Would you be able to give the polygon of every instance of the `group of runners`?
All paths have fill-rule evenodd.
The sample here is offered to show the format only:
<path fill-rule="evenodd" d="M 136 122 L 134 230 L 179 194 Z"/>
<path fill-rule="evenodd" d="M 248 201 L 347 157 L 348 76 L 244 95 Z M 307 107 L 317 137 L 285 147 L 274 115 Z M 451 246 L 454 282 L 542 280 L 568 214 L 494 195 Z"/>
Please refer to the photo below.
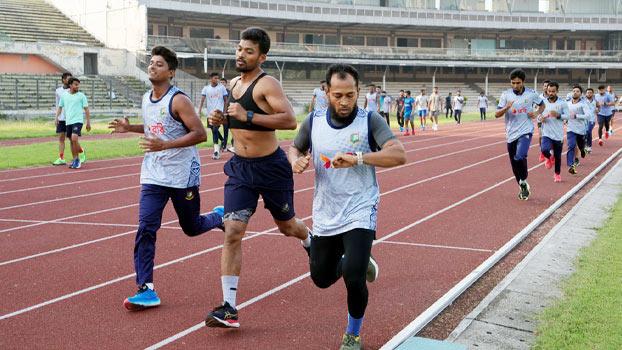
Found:
<path fill-rule="evenodd" d="M 310 112 L 301 124 L 292 146 L 286 151 L 279 146 L 275 130 L 298 128 L 292 107 L 279 82 L 261 70 L 270 48 L 270 38 L 264 29 L 253 27 L 243 31 L 236 52 L 235 68 L 240 74 L 228 84 L 215 73 L 210 76 L 210 83 L 203 91 L 199 112 L 207 102 L 207 117 L 215 145 L 219 139 L 218 127 L 225 126 L 220 148 L 215 147 L 214 159 L 225 149 L 229 130 L 236 141 L 235 153 L 225 164 L 224 204 L 203 215 L 200 210 L 201 163 L 196 145 L 207 140 L 207 132 L 191 100 L 171 82 L 179 64 L 173 50 L 160 46 L 153 48 L 147 72 L 153 88 L 143 96 L 142 107 L 143 124 L 131 124 L 127 118 L 114 119 L 109 126 L 114 133 L 144 133 L 140 146 L 145 152 L 141 170 L 138 227 L 134 247 L 134 263 L 138 291 L 122 303 L 129 310 L 141 310 L 162 304 L 154 285 L 155 244 L 165 205 L 171 200 L 184 233 L 192 238 L 215 228 L 224 231 L 221 265 L 222 301 L 206 315 L 205 325 L 209 327 L 239 328 L 237 295 L 242 264 L 242 242 L 261 195 L 281 234 L 297 239 L 308 256 L 311 279 L 318 288 L 327 288 L 343 278 L 347 294 L 347 321 L 340 350 L 361 349 L 361 329 L 368 301 L 367 283 L 377 279 L 379 268 L 371 253 L 376 233 L 379 191 L 374 168 L 399 166 L 406 162 L 405 148 L 390 128 L 389 112 L 396 111 L 405 135 L 414 134 L 412 111 L 417 106 L 421 130 L 425 129 L 429 110 L 434 131 L 438 129 L 438 116 L 444 105 L 436 87 L 428 97 L 424 88 L 416 99 L 403 90 L 395 100 L 371 85 L 363 109 L 357 106 L 360 80 L 356 68 L 346 64 L 331 64 L 320 87 L 314 91 Z M 596 93 L 577 84 L 566 98 L 559 98 L 559 83 L 547 81 L 542 94 L 525 87 L 525 72 L 518 69 L 510 74 L 511 87 L 500 96 L 495 117 L 505 117 L 508 151 L 513 172 L 520 189 L 518 197 L 523 201 L 529 198 L 527 156 L 537 119 L 541 149 L 540 159 L 549 168 L 555 167 L 554 181 L 559 183 L 564 123 L 568 146 L 567 163 L 570 174 L 576 174 L 580 158 L 591 152 L 591 132 L 598 120 L 598 145 L 613 134 L 612 119 L 615 96 L 601 85 Z M 66 136 L 72 139 L 72 167 L 79 169 L 81 149 L 77 140 L 82 126 L 82 115 L 86 116 L 88 130 L 90 125 L 87 100 L 79 91 L 79 80 L 63 75 L 64 88 L 58 94 L 57 124 L 60 135 L 64 111 Z M 312 164 L 315 175 L 312 228 L 297 218 L 294 206 L 294 176 L 306 171 Z M 452 112 L 461 111 L 465 102 L 458 91 Z"/>
<path fill-rule="evenodd" d="M 342 64 L 331 65 L 326 72 L 324 96 L 316 95 L 314 103 L 324 104 L 327 108 L 313 110 L 303 122 L 293 144 L 287 152 L 279 147 L 274 130 L 298 128 L 294 112 L 278 80 L 266 74 L 260 66 L 266 61 L 270 45 L 269 35 L 262 29 L 254 27 L 243 30 L 236 54 L 236 70 L 241 74 L 231 80 L 228 103 L 209 112 L 207 121 L 214 128 L 227 124 L 236 142 L 234 154 L 223 167 L 228 178 L 224 187 L 224 204 L 204 215 L 200 215 L 200 159 L 195 145 L 206 140 L 207 133 L 189 98 L 171 83 L 178 64 L 176 53 L 164 47 L 154 47 L 148 69 L 152 88 L 143 98 L 142 111 L 144 123 L 136 126 L 124 118 L 114 120 L 109 126 L 115 133 L 134 132 L 146 134 L 140 145 L 146 153 L 142 164 L 139 225 L 134 248 L 134 259 L 138 291 L 123 302 L 128 310 L 139 310 L 160 305 L 161 301 L 155 290 L 153 274 L 156 236 L 166 203 L 171 199 L 183 230 L 188 236 L 196 236 L 215 228 L 225 230 L 221 261 L 221 282 L 223 299 L 205 318 L 206 327 L 240 328 L 236 299 L 242 263 L 242 240 L 261 196 L 281 234 L 297 238 L 308 255 L 311 278 L 318 288 L 327 288 L 342 278 L 346 284 L 348 313 L 341 349 L 361 349 L 360 333 L 368 300 L 367 283 L 376 280 L 379 269 L 371 254 L 372 243 L 375 238 L 379 195 L 374 167 L 390 167 L 405 164 L 405 149 L 379 113 L 359 108 L 356 103 L 359 93 L 359 74 L 353 66 Z M 312 229 L 296 216 L 293 197 L 294 175 L 303 172 L 312 164 L 316 174 Z M 215 76 L 210 86 L 223 91 L 215 83 Z"/>
<path fill-rule="evenodd" d="M 553 182 L 561 182 L 561 167 L 564 135 L 566 136 L 567 146 L 566 162 L 569 174 L 576 175 L 581 158 L 592 152 L 592 131 L 598 121 L 598 145 L 603 147 L 605 140 L 615 133 L 612 125 L 617 97 L 611 87 L 599 86 L 596 94 L 592 88 L 585 89 L 580 85 L 574 85 L 569 93 L 564 97 L 560 97 L 560 86 L 558 82 L 548 80 L 544 82 L 542 94 L 524 86 L 526 75 L 523 70 L 517 69 L 510 73 L 511 88 L 501 94 L 495 115 L 497 118 L 504 117 L 506 126 L 507 147 L 513 173 L 519 186 L 518 199 L 527 201 L 531 192 L 527 179 L 528 175 L 527 157 L 534 131 L 534 118 L 537 122 L 540 150 L 539 161 L 544 163 L 547 169 L 554 168 Z"/>
<path fill-rule="evenodd" d="M 414 98 L 410 90 L 400 90 L 398 95 L 395 99 L 379 86 L 371 83 L 367 86 L 369 90 L 366 94 L 363 108 L 368 111 L 378 112 L 385 119 L 387 124 L 391 125 L 390 116 L 393 112 L 400 129 L 404 136 L 415 135 L 415 118 L 419 117 L 419 128 L 422 132 L 428 127 L 428 117 L 434 131 L 438 130 L 438 118 L 445 110 L 445 118 L 454 118 L 457 124 L 461 124 L 462 112 L 466 103 L 466 99 L 459 89 L 454 97 L 451 92 L 445 97 L 440 96 L 438 87 L 433 88 L 432 94 L 428 95 L 426 88 L 420 89 L 420 94 Z M 325 81 L 321 81 L 319 88 L 314 89 L 309 111 L 326 109 Z M 478 105 L 481 121 L 485 121 L 489 102 L 487 97 L 482 91 L 478 97 Z"/>

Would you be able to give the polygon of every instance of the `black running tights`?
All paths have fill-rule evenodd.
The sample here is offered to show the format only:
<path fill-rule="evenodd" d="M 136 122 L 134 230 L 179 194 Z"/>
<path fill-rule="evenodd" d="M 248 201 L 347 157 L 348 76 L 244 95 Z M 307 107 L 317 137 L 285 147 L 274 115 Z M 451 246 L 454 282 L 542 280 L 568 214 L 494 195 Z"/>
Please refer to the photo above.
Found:
<path fill-rule="evenodd" d="M 354 318 L 363 318 L 368 301 L 368 291 L 366 283 L 366 274 L 371 252 L 372 243 L 375 238 L 375 231 L 364 229 L 354 229 L 342 234 L 324 237 L 316 236 L 312 238 L 310 265 L 311 277 L 316 286 L 320 288 L 328 288 L 343 276 L 347 291 L 347 301 L 349 314 Z"/>

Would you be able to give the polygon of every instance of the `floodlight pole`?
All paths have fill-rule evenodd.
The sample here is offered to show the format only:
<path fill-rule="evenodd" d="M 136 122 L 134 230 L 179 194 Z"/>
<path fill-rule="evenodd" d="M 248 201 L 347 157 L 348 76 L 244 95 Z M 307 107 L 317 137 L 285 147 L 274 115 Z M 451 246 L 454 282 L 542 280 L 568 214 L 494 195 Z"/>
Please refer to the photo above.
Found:
<path fill-rule="evenodd" d="M 486 73 L 485 80 L 485 95 L 488 96 L 489 79 L 489 76 L 490 68 L 489 68 Z"/>
<path fill-rule="evenodd" d="M 386 90 L 386 76 L 389 66 L 387 66 L 386 65 L 385 70 L 383 74 L 383 77 L 382 90 Z"/>
<path fill-rule="evenodd" d="M 204 68 L 204 73 L 207 74 L 208 68 L 208 59 L 207 48 L 205 48 L 204 51 L 204 60 L 203 64 Z"/>
<path fill-rule="evenodd" d="M 592 69 L 590 69 L 588 76 L 588 80 L 587 87 L 590 88 L 591 86 L 591 79 Z"/>
<path fill-rule="evenodd" d="M 277 61 L 274 61 L 274 62 L 276 66 L 279 71 L 279 80 L 281 85 L 282 85 L 283 79 L 283 71 L 285 63 L 284 61 L 280 67 Z"/>
<path fill-rule="evenodd" d="M 438 67 L 435 67 L 435 68 L 432 79 L 432 88 L 433 90 L 436 86 L 436 74 Z"/>
<path fill-rule="evenodd" d="M 221 78 L 225 78 L 225 72 L 228 61 L 229 60 L 225 60 L 221 74 Z"/>
<path fill-rule="evenodd" d="M 539 68 L 536 72 L 536 73 L 534 77 L 534 90 L 537 91 L 538 91 L 538 80 Z"/>

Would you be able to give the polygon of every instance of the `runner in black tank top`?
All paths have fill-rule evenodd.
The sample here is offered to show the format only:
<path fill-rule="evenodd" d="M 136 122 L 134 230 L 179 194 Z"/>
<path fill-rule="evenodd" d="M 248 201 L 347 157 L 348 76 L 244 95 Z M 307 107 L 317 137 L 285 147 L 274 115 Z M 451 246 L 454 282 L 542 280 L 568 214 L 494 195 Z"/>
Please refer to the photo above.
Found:
<path fill-rule="evenodd" d="M 261 28 L 249 28 L 241 33 L 241 39 L 236 52 L 236 68 L 241 74 L 232 85 L 230 100 L 226 118 L 223 114 L 215 111 L 209 115 L 210 124 L 217 126 L 228 121 L 235 142 L 236 154 L 225 164 L 224 171 L 228 178 L 224 190 L 225 206 L 225 241 L 223 246 L 221 264 L 221 278 L 224 302 L 207 315 L 206 322 L 207 327 L 240 327 L 236 306 L 237 285 L 240 273 L 242 252 L 241 245 L 249 220 L 256 210 L 259 196 L 263 198 L 265 208 L 269 210 L 281 232 L 286 236 L 292 236 L 300 239 L 308 252 L 310 245 L 309 230 L 303 222 L 295 218 L 293 195 L 293 175 L 292 168 L 284 151 L 279 147 L 275 132 L 276 129 L 295 129 L 297 125 L 293 110 L 279 82 L 261 70 L 261 65 L 266 59 L 270 44 L 269 35 Z"/>

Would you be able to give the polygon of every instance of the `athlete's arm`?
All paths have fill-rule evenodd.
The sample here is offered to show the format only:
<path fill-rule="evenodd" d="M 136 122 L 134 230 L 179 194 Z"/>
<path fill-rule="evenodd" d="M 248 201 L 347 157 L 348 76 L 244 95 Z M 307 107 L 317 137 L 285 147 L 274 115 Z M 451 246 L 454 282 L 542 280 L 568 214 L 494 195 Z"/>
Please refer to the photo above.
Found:
<path fill-rule="evenodd" d="M 363 153 L 363 162 L 365 165 L 369 165 L 381 167 L 392 167 L 405 164 L 406 160 L 405 151 L 402 143 L 396 138 L 394 138 L 384 143 L 381 150 L 377 152 Z M 332 164 L 334 168 L 347 168 L 357 166 L 358 160 L 356 155 L 338 153 L 332 160 Z"/>
<path fill-rule="evenodd" d="M 177 116 L 188 130 L 187 134 L 179 138 L 171 140 L 163 140 L 156 137 L 145 137 L 140 143 L 140 147 L 146 152 L 155 152 L 173 148 L 178 148 L 192 146 L 207 140 L 207 134 L 189 98 L 186 95 L 180 94 L 173 96 L 171 112 L 173 116 Z"/>
<path fill-rule="evenodd" d="M 62 111 L 63 106 L 62 108 L 60 105 L 57 109 L 55 119 L 55 124 L 58 125 L 59 121 L 59 117 Z"/>
<path fill-rule="evenodd" d="M 277 80 L 271 77 L 267 77 L 260 80 L 256 86 L 261 92 L 263 97 L 273 110 L 273 114 L 268 115 L 262 114 L 253 114 L 252 124 L 254 124 L 268 128 L 284 130 L 292 130 L 296 129 L 297 125 L 293 109 L 282 88 Z M 238 103 L 231 103 L 227 111 L 228 115 L 242 122 L 247 122 L 247 111 Z"/>
<path fill-rule="evenodd" d="M 112 129 L 112 133 L 125 133 L 129 132 L 142 133 L 144 132 L 144 126 L 141 124 L 131 125 L 127 117 L 123 117 L 122 119 L 116 119 L 110 122 L 108 128 Z"/>
<path fill-rule="evenodd" d="M 288 151 L 288 159 L 292 167 L 293 172 L 299 174 L 304 172 L 310 166 L 310 153 L 309 153 L 311 133 L 310 119 L 314 116 L 310 113 L 308 117 L 301 123 L 299 131 Z"/>
<path fill-rule="evenodd" d="M 310 113 L 312 111 L 314 103 L 315 103 L 315 98 L 316 98 L 314 94 L 312 97 L 312 99 L 309 105 L 308 112 Z"/>
<path fill-rule="evenodd" d="M 198 111 L 199 115 L 201 115 L 203 107 L 204 104 L 206 100 L 206 96 L 204 95 L 203 94 L 201 100 L 200 105 Z"/>
<path fill-rule="evenodd" d="M 91 129 L 90 118 L 90 111 L 88 107 L 84 107 L 85 114 L 86 120 L 86 129 L 89 133 Z"/>

